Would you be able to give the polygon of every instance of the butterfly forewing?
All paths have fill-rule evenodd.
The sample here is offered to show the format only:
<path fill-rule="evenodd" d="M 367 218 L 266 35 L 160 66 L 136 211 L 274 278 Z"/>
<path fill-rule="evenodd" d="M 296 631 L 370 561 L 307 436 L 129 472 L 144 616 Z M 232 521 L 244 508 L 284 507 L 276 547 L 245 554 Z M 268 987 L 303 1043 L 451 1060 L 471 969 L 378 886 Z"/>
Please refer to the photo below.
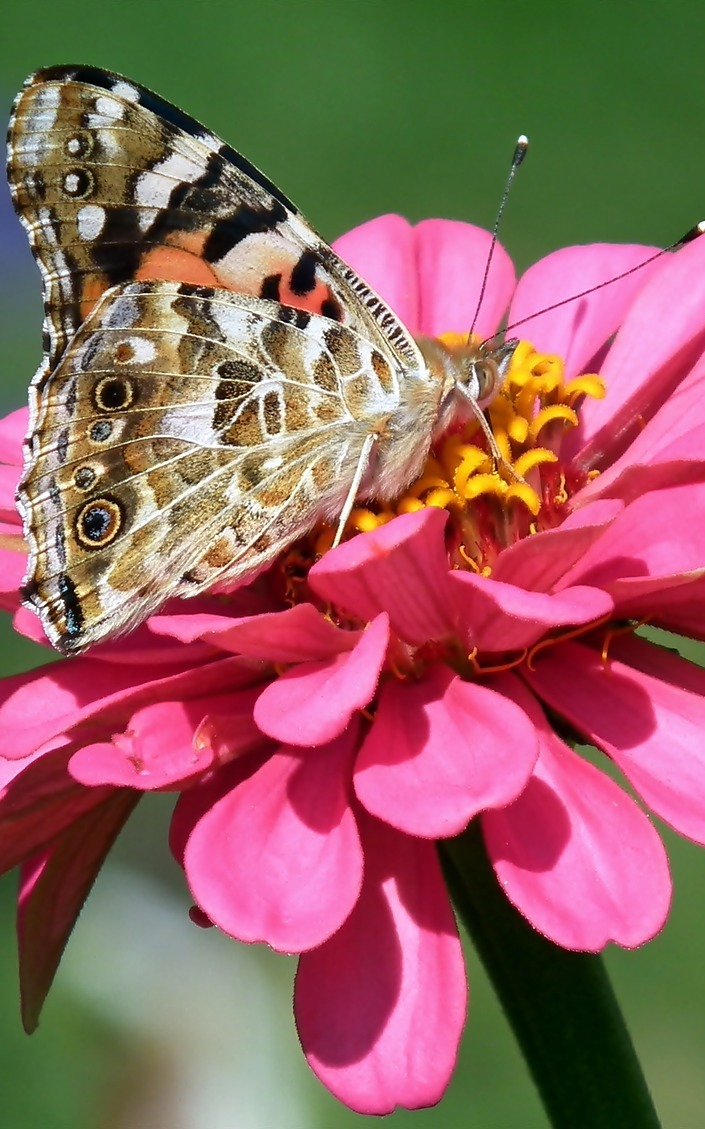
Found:
<path fill-rule="evenodd" d="M 220 286 L 322 314 L 387 343 L 414 365 L 419 358 L 412 340 L 389 311 L 313 231 L 288 199 L 245 159 L 175 107 L 121 76 L 84 66 L 42 70 L 28 80 L 14 107 L 8 142 L 8 173 L 15 206 L 28 232 L 45 279 L 46 354 L 41 373 L 50 371 L 103 290 L 131 279 L 161 279 Z"/>

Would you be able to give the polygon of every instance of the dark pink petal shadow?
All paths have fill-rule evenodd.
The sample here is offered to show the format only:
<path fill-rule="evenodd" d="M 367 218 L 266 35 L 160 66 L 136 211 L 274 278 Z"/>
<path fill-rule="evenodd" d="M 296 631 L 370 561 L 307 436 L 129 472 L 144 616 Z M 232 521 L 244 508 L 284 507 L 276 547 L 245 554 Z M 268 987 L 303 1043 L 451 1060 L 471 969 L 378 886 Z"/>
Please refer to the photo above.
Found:
<path fill-rule="evenodd" d="M 506 804 L 517 796 L 530 776 L 538 751 L 535 733 L 524 712 L 497 689 L 462 681 L 447 668 L 436 666 L 421 683 L 389 681 L 382 687 L 375 719 L 358 755 L 354 780 L 357 797 L 370 812 L 408 834 L 431 838 L 446 837 L 459 833 L 479 810 Z"/>
<path fill-rule="evenodd" d="M 77 784 L 68 774 L 67 761 L 74 747 L 57 740 L 51 750 L 22 764 L 2 765 L 4 786 L 0 795 L 0 872 L 7 872 L 33 854 L 43 850 L 53 839 L 62 834 L 88 811 L 100 804 L 113 793 L 113 788 L 99 788 L 87 789 Z"/>
<path fill-rule="evenodd" d="M 631 948 L 652 938 L 662 926 L 669 910 L 671 885 L 666 853 L 657 832 L 635 802 L 608 777 L 575 753 L 556 736 L 528 691 L 515 680 L 517 699 L 531 717 L 539 736 L 541 752 L 530 782 L 518 799 L 503 809 L 486 812 L 481 818 L 485 841 L 500 884 L 511 901 L 540 932 L 564 948 L 598 952 L 610 941 Z"/>
<path fill-rule="evenodd" d="M 360 824 L 365 852 L 365 880 L 360 898 L 348 920 L 329 941 L 300 958 L 295 990 L 295 1016 L 302 1045 L 312 1071 L 344 1103 L 360 1113 L 384 1115 L 398 1107 L 417 1108 L 433 1105 L 442 1097 L 453 1070 L 466 1013 L 467 988 L 461 948 L 434 845 L 396 832 L 361 813 Z"/>
<path fill-rule="evenodd" d="M 354 649 L 322 662 L 301 663 L 291 668 L 263 690 L 255 706 L 254 718 L 261 731 L 275 740 L 307 747 L 326 743 L 343 732 L 355 712 L 365 707 L 373 697 L 385 658 L 389 641 L 389 623 L 383 613 L 371 622 Z"/>
<path fill-rule="evenodd" d="M 320 944 L 334 933 L 350 913 L 361 889 L 363 860 L 356 824 L 348 799 L 349 780 L 356 739 L 356 726 L 348 734 L 324 747 L 306 752 L 282 747 L 255 772 L 206 811 L 194 827 L 185 845 L 184 866 L 193 897 L 212 922 L 242 941 L 264 941 L 279 951 L 300 952 Z"/>
<path fill-rule="evenodd" d="M 364 621 L 372 619 L 383 611 L 388 614 L 392 630 L 408 642 L 419 645 L 431 639 L 444 638 L 452 634 L 454 625 L 453 605 L 447 580 L 449 570 L 443 535 L 448 513 L 439 509 L 427 508 L 418 512 L 397 517 L 384 526 L 342 544 L 315 564 L 309 574 L 309 583 L 316 594 Z"/>
<path fill-rule="evenodd" d="M 22 871 L 18 904 L 18 928 L 22 1022 L 29 1033 L 36 1028 L 42 1006 L 51 985 L 66 944 L 87 896 L 111 847 L 138 800 L 139 795 L 122 790 L 113 793 L 74 820 L 49 849 L 25 864 Z"/>
<path fill-rule="evenodd" d="M 525 676 L 537 694 L 580 732 L 612 758 L 650 808 L 682 834 L 702 844 L 705 840 L 705 672 L 666 650 L 633 638 L 627 649 L 623 644 L 618 652 L 636 663 L 649 648 L 658 652 L 658 674 L 646 673 L 635 665 L 609 658 L 606 666 L 599 655 L 581 644 L 566 643 L 545 653 Z M 699 692 L 681 687 L 699 685 Z"/>

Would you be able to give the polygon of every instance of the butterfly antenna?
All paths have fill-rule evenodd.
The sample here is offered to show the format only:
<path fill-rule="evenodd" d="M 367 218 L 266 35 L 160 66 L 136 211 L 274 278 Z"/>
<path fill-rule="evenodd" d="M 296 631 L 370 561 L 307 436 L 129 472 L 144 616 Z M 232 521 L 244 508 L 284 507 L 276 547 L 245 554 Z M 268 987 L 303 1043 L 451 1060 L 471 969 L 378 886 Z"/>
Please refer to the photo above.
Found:
<path fill-rule="evenodd" d="M 528 138 L 521 134 L 516 143 L 511 164 L 492 231 L 492 239 L 486 262 L 478 300 L 469 335 L 469 340 L 472 335 L 480 312 L 486 290 L 489 273 L 497 242 L 498 232 L 509 194 L 515 175 L 525 156 L 528 148 Z"/>
<path fill-rule="evenodd" d="M 641 270 L 664 255 L 675 250 L 705 234 L 705 221 L 700 221 L 677 240 L 665 248 L 661 249 L 634 266 L 604 281 L 577 293 L 571 295 L 520 319 L 506 326 L 504 330 L 492 336 L 483 344 L 487 344 L 497 337 L 509 333 L 529 320 L 575 301 L 613 283 L 623 279 Z"/>

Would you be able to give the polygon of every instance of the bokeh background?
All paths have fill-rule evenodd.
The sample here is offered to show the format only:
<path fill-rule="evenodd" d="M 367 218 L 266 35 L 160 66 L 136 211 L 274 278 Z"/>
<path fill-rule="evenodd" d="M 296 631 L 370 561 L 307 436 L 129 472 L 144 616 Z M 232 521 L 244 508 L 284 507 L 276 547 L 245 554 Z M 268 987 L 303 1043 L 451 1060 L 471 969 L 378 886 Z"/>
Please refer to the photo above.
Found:
<path fill-rule="evenodd" d="M 593 0 L 592 4 L 390 0 L 217 0 L 121 0 L 8 2 L 0 23 L 0 101 L 7 109 L 26 74 L 48 64 L 82 62 L 124 72 L 178 104 L 238 148 L 280 184 L 328 239 L 379 213 L 396 210 L 414 220 L 436 215 L 492 223 L 515 138 L 525 131 L 533 142 L 503 222 L 502 239 L 521 268 L 560 245 L 600 240 L 668 244 L 705 214 L 705 77 L 702 56 L 705 11 L 700 0 Z M 170 801 L 163 796 L 142 802 L 79 921 L 39 1030 L 30 1041 L 21 1033 L 18 1015 L 13 921 L 14 875 L 0 882 L 0 1086 L 3 1124 L 12 1129 L 269 1129 L 348 1129 L 367 1120 L 339 1107 L 310 1075 L 299 1051 L 291 1017 L 292 961 L 193 927 L 187 917 L 188 898 L 164 844 Z M 705 1127 L 705 852 L 666 833 L 676 886 L 672 912 L 663 934 L 639 952 L 608 951 L 606 958 L 664 1123 L 676 1129 Z M 394 1128 L 540 1129 L 547 1122 L 474 951 L 467 946 L 472 1011 L 456 1075 L 445 1100 L 435 1110 L 392 1115 Z M 0 411 L 20 405 L 39 357 L 40 315 L 39 280 L 3 184 L 0 188 Z M 19 641 L 1 624 L 0 662 L 5 673 L 46 661 L 46 651 Z"/>

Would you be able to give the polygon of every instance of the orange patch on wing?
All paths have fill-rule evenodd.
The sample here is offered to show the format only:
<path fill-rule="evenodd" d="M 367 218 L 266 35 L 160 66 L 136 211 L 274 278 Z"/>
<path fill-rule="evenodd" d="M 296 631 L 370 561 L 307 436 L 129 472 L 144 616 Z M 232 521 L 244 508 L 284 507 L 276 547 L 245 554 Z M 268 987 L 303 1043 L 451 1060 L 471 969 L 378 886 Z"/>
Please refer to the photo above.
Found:
<path fill-rule="evenodd" d="M 154 248 L 142 259 L 134 277 L 138 281 L 158 280 L 179 282 L 196 285 L 219 285 L 219 280 L 208 264 L 196 253 L 179 247 L 164 246 Z"/>
<path fill-rule="evenodd" d="M 86 319 L 92 310 L 98 300 L 108 287 L 108 281 L 103 274 L 88 275 L 85 285 L 81 288 L 80 311 L 82 320 Z"/>
<path fill-rule="evenodd" d="M 330 287 L 322 282 L 317 282 L 313 290 L 305 295 L 296 294 L 288 286 L 284 276 L 279 286 L 279 301 L 284 305 L 312 313 L 320 314 L 324 303 L 332 298 Z"/>

